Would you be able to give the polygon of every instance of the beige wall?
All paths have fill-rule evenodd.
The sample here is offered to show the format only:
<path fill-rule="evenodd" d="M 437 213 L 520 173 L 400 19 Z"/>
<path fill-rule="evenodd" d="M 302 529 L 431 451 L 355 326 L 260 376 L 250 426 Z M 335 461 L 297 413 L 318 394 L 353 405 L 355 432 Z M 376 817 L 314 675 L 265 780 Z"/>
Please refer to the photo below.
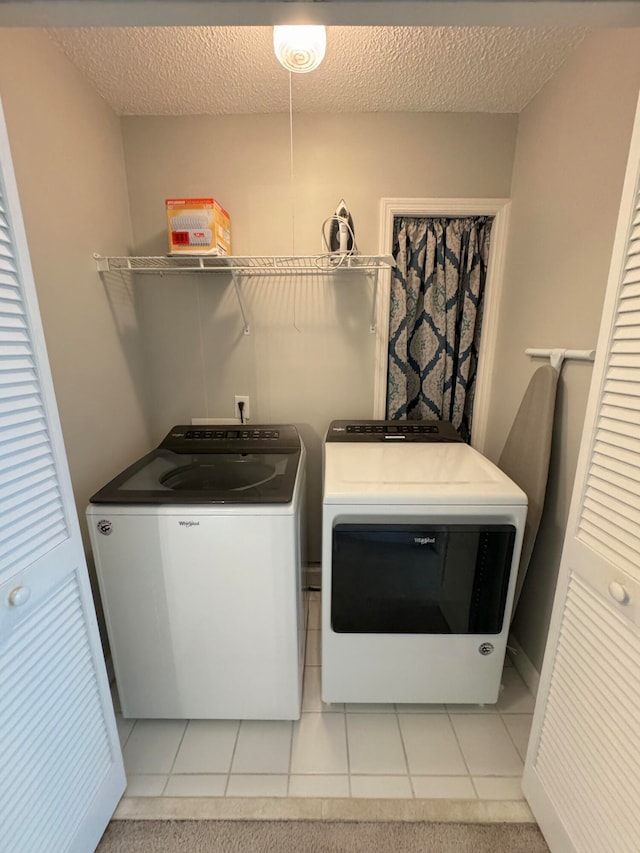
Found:
<path fill-rule="evenodd" d="M 516 126 L 516 116 L 387 114 L 333 115 L 293 115 L 293 185 L 291 175 L 288 115 L 271 115 L 122 119 L 135 248 L 138 253 L 166 253 L 165 197 L 214 195 L 231 214 L 233 254 L 315 254 L 321 250 L 321 225 L 344 196 L 353 216 L 360 252 L 378 253 L 380 197 L 501 197 L 509 195 Z M 294 422 L 299 426 L 309 451 L 309 558 L 316 562 L 320 557 L 321 442 L 328 423 L 335 418 L 372 416 L 375 336 L 369 333 L 372 302 L 372 284 L 361 274 L 330 279 L 318 277 L 247 280 L 243 285 L 251 318 L 251 335 L 243 336 L 240 316 L 229 279 L 149 278 L 137 285 L 140 318 L 145 328 L 154 435 L 158 439 L 174 424 L 198 416 L 233 416 L 234 393 L 250 394 L 253 422 Z"/>
<path fill-rule="evenodd" d="M 633 119 L 640 86 L 640 30 L 593 32 L 520 116 L 512 189 L 512 215 L 506 269 L 505 292 L 500 316 L 499 341 L 491 399 L 490 454 L 494 459 L 499 453 L 529 379 L 539 364 L 523 354 L 526 347 L 592 348 L 596 342 Z M 514 633 L 537 670 L 541 667 L 573 482 L 592 367 L 588 363 L 565 362 L 560 379 L 546 507 L 530 568 L 514 623 Z"/>
<path fill-rule="evenodd" d="M 42 32 L 0 29 L 0 94 L 2 98 L 62 428 L 82 530 L 88 496 L 150 445 L 142 404 L 144 384 L 137 347 L 137 322 L 131 295 L 118 283 L 106 289 L 96 272 L 92 252 L 121 253 L 130 249 L 130 222 L 119 120 Z"/>

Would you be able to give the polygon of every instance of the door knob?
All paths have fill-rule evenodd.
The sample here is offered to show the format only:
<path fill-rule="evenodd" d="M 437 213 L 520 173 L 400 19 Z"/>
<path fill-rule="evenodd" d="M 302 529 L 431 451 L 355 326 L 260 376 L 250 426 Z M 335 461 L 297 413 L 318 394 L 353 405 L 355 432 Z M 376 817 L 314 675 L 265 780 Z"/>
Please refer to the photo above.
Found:
<path fill-rule="evenodd" d="M 31 593 L 30 588 L 25 586 L 18 586 L 9 593 L 8 600 L 11 607 L 19 607 L 25 604 L 29 600 Z"/>
<path fill-rule="evenodd" d="M 611 596 L 618 604 L 626 604 L 629 600 L 629 596 L 625 588 L 618 582 L 612 581 L 609 585 L 608 589 Z"/>

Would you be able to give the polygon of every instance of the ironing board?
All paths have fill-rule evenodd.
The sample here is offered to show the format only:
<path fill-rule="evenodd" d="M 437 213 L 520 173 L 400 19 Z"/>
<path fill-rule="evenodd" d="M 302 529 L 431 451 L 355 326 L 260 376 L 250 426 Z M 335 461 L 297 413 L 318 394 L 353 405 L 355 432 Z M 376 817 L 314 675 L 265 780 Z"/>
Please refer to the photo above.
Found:
<path fill-rule="evenodd" d="M 528 510 L 512 611 L 514 615 L 527 572 L 542 514 L 547 481 L 551 448 L 556 396 L 559 371 L 549 364 L 539 367 L 531 378 L 498 462 L 498 467 L 506 474 L 528 495 Z"/>

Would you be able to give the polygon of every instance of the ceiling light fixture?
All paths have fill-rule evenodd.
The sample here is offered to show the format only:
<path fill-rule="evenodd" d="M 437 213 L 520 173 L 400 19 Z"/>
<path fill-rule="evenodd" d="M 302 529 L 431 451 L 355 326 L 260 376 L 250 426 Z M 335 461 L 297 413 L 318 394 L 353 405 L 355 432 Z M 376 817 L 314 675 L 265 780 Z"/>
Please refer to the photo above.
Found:
<path fill-rule="evenodd" d="M 323 60 L 326 48 L 326 32 L 324 26 L 296 25 L 292 26 L 275 26 L 273 35 L 275 55 L 284 68 L 292 72 L 305 73 L 315 70 Z"/>

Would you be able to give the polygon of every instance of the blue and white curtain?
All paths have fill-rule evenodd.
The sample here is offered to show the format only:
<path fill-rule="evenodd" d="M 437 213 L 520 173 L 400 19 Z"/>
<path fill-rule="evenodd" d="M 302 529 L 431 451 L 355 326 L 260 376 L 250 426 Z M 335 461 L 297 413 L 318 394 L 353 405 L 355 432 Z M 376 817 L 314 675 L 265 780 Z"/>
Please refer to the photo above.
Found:
<path fill-rule="evenodd" d="M 393 255 L 397 265 L 392 275 L 391 292 L 387 400 L 387 418 L 417 420 L 433 418 L 451 421 L 466 441 L 470 441 L 475 384 L 492 217 L 448 218 L 400 217 L 395 219 Z"/>

